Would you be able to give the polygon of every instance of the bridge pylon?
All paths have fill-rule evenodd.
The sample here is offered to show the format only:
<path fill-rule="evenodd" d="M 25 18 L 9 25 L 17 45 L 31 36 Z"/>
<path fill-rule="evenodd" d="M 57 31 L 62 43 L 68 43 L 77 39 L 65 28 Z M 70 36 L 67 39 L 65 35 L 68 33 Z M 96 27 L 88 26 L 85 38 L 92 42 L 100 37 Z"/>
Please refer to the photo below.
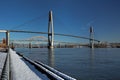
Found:
<path fill-rule="evenodd" d="M 49 11 L 49 16 L 48 29 L 48 47 L 49 49 L 54 48 L 54 31 L 53 22 L 53 18 L 52 11 Z"/>
<path fill-rule="evenodd" d="M 94 31 L 92 26 L 90 26 L 90 48 L 92 48 L 93 50 L 94 46 Z"/>

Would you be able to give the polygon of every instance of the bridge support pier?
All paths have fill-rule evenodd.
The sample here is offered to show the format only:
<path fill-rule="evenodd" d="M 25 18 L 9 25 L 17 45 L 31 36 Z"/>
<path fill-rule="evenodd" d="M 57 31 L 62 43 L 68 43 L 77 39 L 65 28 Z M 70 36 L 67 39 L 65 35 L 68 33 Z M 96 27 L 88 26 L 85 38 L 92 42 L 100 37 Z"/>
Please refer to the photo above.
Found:
<path fill-rule="evenodd" d="M 93 50 L 94 46 L 94 33 L 92 25 L 90 28 L 90 48 L 92 48 Z"/>
<path fill-rule="evenodd" d="M 54 33 L 53 24 L 53 20 L 52 11 L 49 11 L 49 16 L 48 29 L 48 47 L 49 49 L 54 48 Z"/>
<path fill-rule="evenodd" d="M 29 47 L 31 50 L 32 46 L 32 43 L 29 43 Z"/>
<path fill-rule="evenodd" d="M 13 49 L 13 51 L 15 47 L 13 41 L 11 44 L 11 49 Z"/>
<path fill-rule="evenodd" d="M 6 46 L 8 52 L 9 49 L 9 31 L 7 31 L 6 34 Z"/>

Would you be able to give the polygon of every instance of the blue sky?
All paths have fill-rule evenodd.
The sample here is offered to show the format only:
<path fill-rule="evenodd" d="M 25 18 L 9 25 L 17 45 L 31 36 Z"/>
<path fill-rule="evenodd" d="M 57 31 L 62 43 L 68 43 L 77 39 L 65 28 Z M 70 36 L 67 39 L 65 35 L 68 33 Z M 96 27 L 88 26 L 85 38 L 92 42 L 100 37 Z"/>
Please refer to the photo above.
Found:
<path fill-rule="evenodd" d="M 102 41 L 115 42 L 120 42 L 120 0 L 0 0 L 0 29 L 4 29 L 23 30 L 38 31 L 43 32 L 47 32 L 48 26 L 48 14 L 49 10 L 52 10 L 53 12 L 54 26 L 54 31 L 57 33 L 71 34 L 73 35 L 89 37 L 89 28 L 91 24 L 94 28 L 95 34 L 95 38 Z M 11 38 L 14 39 L 24 38 L 33 36 L 37 36 L 32 34 L 25 35 L 23 34 L 11 33 Z M 39 17 L 39 19 L 37 19 L 32 22 L 27 22 L 29 21 L 36 18 Z M 0 37 L 2 34 L 1 32 Z M 24 25 L 20 25 L 23 24 L 25 24 Z M 28 23 L 26 24 L 23 23 Z"/>

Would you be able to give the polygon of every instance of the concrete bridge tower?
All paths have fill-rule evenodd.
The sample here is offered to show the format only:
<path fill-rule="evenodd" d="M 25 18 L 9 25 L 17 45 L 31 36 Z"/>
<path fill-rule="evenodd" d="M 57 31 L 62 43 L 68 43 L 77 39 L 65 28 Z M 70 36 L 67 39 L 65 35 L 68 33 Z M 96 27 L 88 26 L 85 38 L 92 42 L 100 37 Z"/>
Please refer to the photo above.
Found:
<path fill-rule="evenodd" d="M 54 34 L 53 21 L 52 11 L 49 11 L 49 16 L 48 29 L 48 47 L 49 49 L 54 48 Z"/>
<path fill-rule="evenodd" d="M 94 33 L 93 28 L 94 27 L 90 26 L 90 48 L 94 48 Z"/>

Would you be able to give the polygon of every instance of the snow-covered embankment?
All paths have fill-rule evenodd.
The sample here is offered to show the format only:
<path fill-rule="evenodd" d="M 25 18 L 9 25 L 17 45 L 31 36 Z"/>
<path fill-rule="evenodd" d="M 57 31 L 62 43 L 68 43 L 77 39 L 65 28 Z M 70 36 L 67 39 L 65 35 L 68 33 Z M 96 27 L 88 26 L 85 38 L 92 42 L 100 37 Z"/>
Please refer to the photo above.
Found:
<path fill-rule="evenodd" d="M 47 76 L 41 73 L 32 65 L 24 60 L 24 59 L 17 55 L 15 51 L 12 51 L 10 48 L 10 61 L 11 65 L 10 63 L 11 71 L 11 76 L 12 80 L 49 80 Z"/>

